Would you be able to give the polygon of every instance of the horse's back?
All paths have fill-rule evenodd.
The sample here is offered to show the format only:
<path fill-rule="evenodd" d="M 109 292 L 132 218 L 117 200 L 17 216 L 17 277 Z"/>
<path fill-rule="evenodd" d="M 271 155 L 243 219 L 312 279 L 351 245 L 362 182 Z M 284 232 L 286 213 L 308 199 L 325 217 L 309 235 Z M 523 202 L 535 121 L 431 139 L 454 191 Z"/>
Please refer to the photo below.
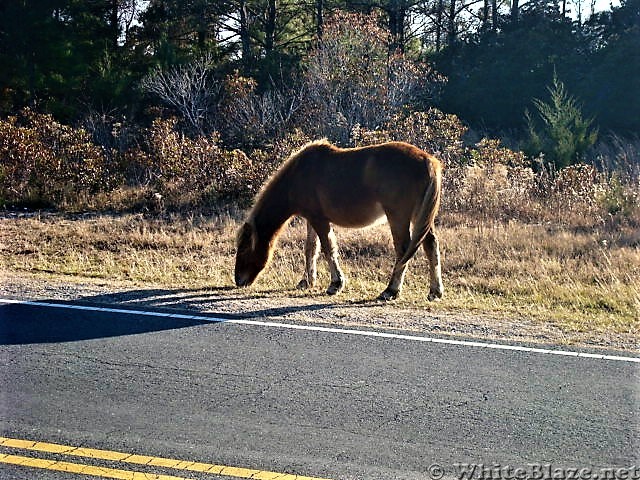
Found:
<path fill-rule="evenodd" d="M 389 211 L 413 209 L 417 200 L 423 193 L 428 181 L 430 156 L 421 150 L 409 144 L 398 142 L 391 142 L 373 146 L 350 149 L 341 149 L 324 144 L 310 146 L 309 151 L 299 157 L 295 166 L 294 185 L 292 190 L 300 206 L 300 213 L 305 216 L 324 216 L 334 223 L 346 226 L 361 226 L 370 224 Z"/>

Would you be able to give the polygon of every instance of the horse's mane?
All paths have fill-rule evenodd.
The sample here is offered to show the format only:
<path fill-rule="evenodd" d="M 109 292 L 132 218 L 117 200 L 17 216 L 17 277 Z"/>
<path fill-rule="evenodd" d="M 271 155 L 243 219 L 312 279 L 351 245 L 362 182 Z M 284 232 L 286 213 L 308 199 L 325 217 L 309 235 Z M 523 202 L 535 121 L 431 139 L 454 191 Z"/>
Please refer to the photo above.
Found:
<path fill-rule="evenodd" d="M 312 150 L 321 150 L 326 149 L 333 150 L 338 149 L 325 138 L 317 140 L 310 141 L 291 154 L 261 188 L 257 196 L 247 221 L 251 223 L 254 220 L 255 212 L 259 211 L 261 206 L 264 201 L 265 193 L 271 190 L 275 184 L 279 182 L 290 170 L 292 166 L 296 163 L 301 156 L 308 153 Z"/>
<path fill-rule="evenodd" d="M 283 170 L 290 164 L 294 162 L 304 154 L 311 152 L 309 151 L 330 150 L 338 150 L 338 147 L 334 146 L 328 139 L 324 138 L 322 139 L 314 140 L 307 143 L 301 147 L 297 150 L 293 152 L 283 164 L 279 171 Z"/>
<path fill-rule="evenodd" d="M 317 140 L 314 140 L 307 143 L 292 153 L 288 158 L 283 164 L 283 165 L 279 170 L 285 169 L 287 165 L 291 163 L 296 161 L 300 156 L 312 150 L 335 150 L 338 148 L 331 143 L 330 143 L 328 139 L 325 138 Z"/>

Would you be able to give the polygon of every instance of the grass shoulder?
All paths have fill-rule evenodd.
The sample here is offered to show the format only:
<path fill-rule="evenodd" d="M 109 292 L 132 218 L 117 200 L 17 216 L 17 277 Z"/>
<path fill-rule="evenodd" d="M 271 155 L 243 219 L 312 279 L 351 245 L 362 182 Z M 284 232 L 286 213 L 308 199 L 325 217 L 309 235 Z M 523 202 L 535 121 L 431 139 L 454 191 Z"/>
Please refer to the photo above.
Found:
<path fill-rule="evenodd" d="M 387 225 L 379 225 L 362 230 L 337 230 L 337 235 L 348 283 L 344 292 L 336 298 L 323 295 L 329 280 L 325 263 L 321 261 L 317 288 L 304 292 L 294 290 L 303 268 L 304 223 L 294 220 L 281 236 L 272 262 L 253 287 L 240 290 L 233 287 L 234 240 L 239 223 L 232 215 L 147 217 L 139 214 L 120 215 L 60 215 L 4 216 L 0 221 L 3 285 L 22 284 L 23 292 L 40 284 L 39 295 L 55 295 L 55 285 L 73 285 L 78 292 L 98 290 L 107 292 L 110 288 L 123 298 L 136 292 L 161 291 L 180 304 L 188 291 L 190 308 L 237 311 L 246 315 L 283 316 L 292 321 L 309 321 L 485 337 L 637 350 L 640 327 L 640 239 L 637 232 L 620 230 L 613 232 L 532 225 L 514 222 L 489 226 L 447 222 L 446 215 L 438 232 L 443 253 L 444 298 L 438 302 L 428 302 L 428 263 L 422 252 L 411 262 L 401 299 L 387 305 L 373 300 L 385 286 L 394 256 Z"/>

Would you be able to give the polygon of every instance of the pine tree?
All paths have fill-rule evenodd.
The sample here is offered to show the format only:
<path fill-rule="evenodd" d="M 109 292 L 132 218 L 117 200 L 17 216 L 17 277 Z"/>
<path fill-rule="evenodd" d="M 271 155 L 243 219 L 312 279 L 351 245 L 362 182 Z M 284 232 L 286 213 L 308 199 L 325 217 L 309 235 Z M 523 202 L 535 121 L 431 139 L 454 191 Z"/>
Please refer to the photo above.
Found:
<path fill-rule="evenodd" d="M 529 112 L 526 112 L 529 134 L 529 140 L 526 150 L 532 155 L 544 154 L 547 163 L 553 163 L 558 169 L 580 161 L 588 149 L 595 143 L 598 133 L 597 128 L 592 128 L 594 118 L 584 118 L 578 101 L 568 93 L 562 81 L 554 74 L 552 86 L 548 87 L 550 98 L 547 103 L 535 98 L 533 102 L 538 112 L 538 120 L 534 120 Z"/>

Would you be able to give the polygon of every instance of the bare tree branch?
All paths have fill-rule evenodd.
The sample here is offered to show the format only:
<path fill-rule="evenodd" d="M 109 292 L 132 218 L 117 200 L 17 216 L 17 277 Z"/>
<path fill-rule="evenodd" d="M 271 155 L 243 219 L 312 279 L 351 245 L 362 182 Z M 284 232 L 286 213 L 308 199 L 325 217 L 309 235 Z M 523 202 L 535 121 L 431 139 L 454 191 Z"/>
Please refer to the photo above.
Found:
<path fill-rule="evenodd" d="M 213 63 L 211 55 L 206 55 L 187 64 L 164 70 L 157 68 L 142 80 L 141 87 L 145 92 L 158 96 L 162 102 L 176 109 L 187 123 L 195 134 L 204 134 L 213 100 L 218 96 L 221 90 L 221 84 L 213 80 L 210 73 Z"/>

